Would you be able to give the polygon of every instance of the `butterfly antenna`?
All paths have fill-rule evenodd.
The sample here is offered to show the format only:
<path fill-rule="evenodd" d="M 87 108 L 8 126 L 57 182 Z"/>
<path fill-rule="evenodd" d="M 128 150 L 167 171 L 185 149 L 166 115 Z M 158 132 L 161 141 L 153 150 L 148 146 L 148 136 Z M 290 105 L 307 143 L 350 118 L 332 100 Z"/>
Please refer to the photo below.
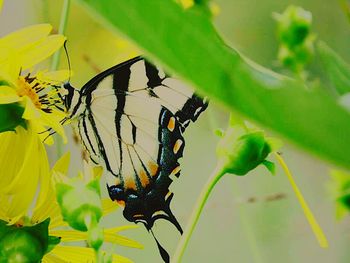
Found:
<path fill-rule="evenodd" d="M 170 257 L 168 253 L 161 245 L 155 236 L 152 230 L 153 229 L 148 229 L 148 230 L 151 234 L 156 242 L 159 252 L 161 256 L 165 263 L 169 263 L 170 261 Z M 147 230 L 147 225 L 146 228 Z"/>
<path fill-rule="evenodd" d="M 67 59 L 69 71 L 69 75 L 68 82 L 70 82 L 71 76 L 71 66 L 70 59 L 68 54 L 67 45 L 67 39 L 64 43 L 64 48 Z"/>

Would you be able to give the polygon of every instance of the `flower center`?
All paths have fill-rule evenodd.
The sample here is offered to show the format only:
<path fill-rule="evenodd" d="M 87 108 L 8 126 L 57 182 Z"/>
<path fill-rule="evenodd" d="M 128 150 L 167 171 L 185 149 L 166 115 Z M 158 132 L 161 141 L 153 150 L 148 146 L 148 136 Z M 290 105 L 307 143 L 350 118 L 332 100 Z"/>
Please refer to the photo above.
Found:
<path fill-rule="evenodd" d="M 21 76 L 20 76 L 17 81 L 17 85 L 18 87 L 17 92 L 18 96 L 25 96 L 29 97 L 35 106 L 36 108 L 41 109 L 41 103 L 38 95 L 35 89 L 35 85 L 33 86 L 29 83 L 26 80 L 26 79 Z"/>
<path fill-rule="evenodd" d="M 26 77 L 20 76 L 17 80 L 17 94 L 20 96 L 26 96 L 31 99 L 36 108 L 41 110 L 47 113 L 51 113 L 54 108 L 64 112 L 63 106 L 63 102 L 62 98 L 59 94 L 59 90 L 60 86 L 58 86 L 53 83 L 43 81 L 39 79 L 35 76 L 30 76 L 29 73 Z"/>

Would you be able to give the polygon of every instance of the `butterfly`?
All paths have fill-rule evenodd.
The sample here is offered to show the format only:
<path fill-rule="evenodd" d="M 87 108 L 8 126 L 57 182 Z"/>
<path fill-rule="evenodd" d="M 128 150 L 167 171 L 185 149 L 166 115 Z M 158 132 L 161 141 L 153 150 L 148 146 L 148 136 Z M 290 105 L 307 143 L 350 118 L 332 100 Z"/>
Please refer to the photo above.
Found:
<path fill-rule="evenodd" d="M 144 58 L 139 56 L 112 67 L 97 75 L 89 81 L 80 89 L 75 89 L 68 81 L 64 86 L 67 92 L 63 99 L 71 120 L 76 120 L 78 130 L 81 140 L 93 163 L 104 166 L 107 173 L 107 187 L 110 198 L 115 201 L 123 207 L 123 215 L 129 222 L 143 223 L 147 229 L 154 237 L 163 260 L 169 263 L 169 256 L 154 236 L 152 230 L 155 220 L 162 218 L 172 223 L 182 235 L 182 228 L 169 207 L 174 194 L 168 189 L 174 178 L 180 176 L 180 167 L 178 160 L 182 157 L 185 144 L 183 134 L 190 123 L 195 121 L 198 117 L 208 106 L 206 99 L 199 96 L 180 80 L 171 77 Z"/>

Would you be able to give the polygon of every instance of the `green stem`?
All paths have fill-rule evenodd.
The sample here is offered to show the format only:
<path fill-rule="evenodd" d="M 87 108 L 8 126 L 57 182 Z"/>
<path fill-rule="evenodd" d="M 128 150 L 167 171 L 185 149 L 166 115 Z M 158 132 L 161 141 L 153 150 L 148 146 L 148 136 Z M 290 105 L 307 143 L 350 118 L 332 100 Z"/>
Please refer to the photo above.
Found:
<path fill-rule="evenodd" d="M 209 178 L 206 184 L 203 188 L 198 198 L 195 206 L 195 210 L 192 213 L 188 223 L 184 232 L 181 238 L 171 262 L 181 262 L 184 253 L 189 241 L 198 221 L 202 211 L 204 207 L 209 196 L 217 182 L 222 178 L 225 173 L 221 165 L 219 163 Z"/>
<path fill-rule="evenodd" d="M 69 15 L 70 5 L 71 0 L 64 0 L 61 14 L 60 23 L 58 31 L 59 34 L 65 34 L 68 19 Z M 55 133 L 56 146 L 56 150 L 57 158 L 60 158 L 62 155 L 63 149 L 62 151 L 63 146 L 63 142 L 61 137 L 56 134 Z M 51 66 L 51 70 L 54 71 L 58 69 L 59 65 L 61 50 L 60 48 L 54 55 L 53 58 Z"/>
<path fill-rule="evenodd" d="M 64 1 L 61 14 L 60 23 L 58 31 L 58 34 L 65 34 L 66 29 L 69 15 L 70 5 L 71 0 L 64 0 Z M 54 54 L 51 66 L 51 70 L 53 71 L 58 69 L 61 51 L 61 49 L 60 49 Z"/>

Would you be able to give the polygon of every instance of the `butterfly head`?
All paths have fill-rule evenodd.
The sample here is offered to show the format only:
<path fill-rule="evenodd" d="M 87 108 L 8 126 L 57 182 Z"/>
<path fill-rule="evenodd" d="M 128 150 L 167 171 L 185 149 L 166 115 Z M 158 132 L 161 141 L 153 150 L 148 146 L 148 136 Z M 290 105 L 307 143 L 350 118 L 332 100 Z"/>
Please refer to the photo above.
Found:
<path fill-rule="evenodd" d="M 66 82 L 63 86 L 65 93 L 63 96 L 63 99 L 65 107 L 67 112 L 70 112 L 74 110 L 75 106 L 79 104 L 79 101 L 80 95 L 79 91 L 72 86 L 71 85 L 69 82 Z"/>

